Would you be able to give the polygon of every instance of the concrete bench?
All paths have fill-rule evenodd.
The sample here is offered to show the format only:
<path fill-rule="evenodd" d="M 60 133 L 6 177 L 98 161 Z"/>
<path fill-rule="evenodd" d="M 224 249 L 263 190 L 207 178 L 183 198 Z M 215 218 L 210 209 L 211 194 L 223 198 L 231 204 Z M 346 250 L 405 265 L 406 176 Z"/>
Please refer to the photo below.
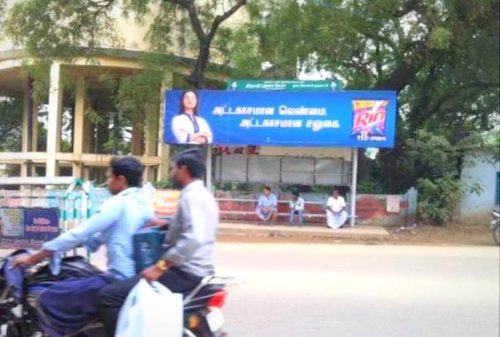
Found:
<path fill-rule="evenodd" d="M 258 199 L 226 198 L 217 198 L 221 211 L 220 210 L 222 220 L 230 220 L 257 221 L 257 217 L 255 213 L 255 208 L 256 210 Z M 323 207 L 324 203 L 320 202 L 305 201 L 305 209 L 304 218 L 306 222 L 324 223 L 326 216 Z M 278 200 L 278 221 L 288 222 L 289 214 L 289 200 Z"/>

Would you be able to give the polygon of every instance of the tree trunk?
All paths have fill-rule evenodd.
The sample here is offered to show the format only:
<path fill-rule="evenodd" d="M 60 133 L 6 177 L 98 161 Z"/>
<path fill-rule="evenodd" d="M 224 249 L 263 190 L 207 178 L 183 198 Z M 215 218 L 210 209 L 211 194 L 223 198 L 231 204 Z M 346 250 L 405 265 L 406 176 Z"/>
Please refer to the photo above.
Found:
<path fill-rule="evenodd" d="M 203 88 L 204 82 L 204 74 L 210 55 L 210 42 L 206 40 L 200 47 L 199 54 L 194 68 L 190 76 L 189 81 L 196 89 Z"/>

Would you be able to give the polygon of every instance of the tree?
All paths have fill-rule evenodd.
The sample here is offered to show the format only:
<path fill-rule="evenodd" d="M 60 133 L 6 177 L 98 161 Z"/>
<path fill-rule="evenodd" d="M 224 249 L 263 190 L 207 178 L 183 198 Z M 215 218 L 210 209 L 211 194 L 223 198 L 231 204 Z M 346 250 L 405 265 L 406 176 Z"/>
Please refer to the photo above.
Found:
<path fill-rule="evenodd" d="M 13 98 L 0 97 L 0 151 L 19 151 L 21 147 L 22 127 L 21 129 L 22 121 L 22 107 L 21 100 Z"/>
<path fill-rule="evenodd" d="M 242 7 L 246 4 L 247 0 L 227 1 L 205 1 L 201 6 L 193 0 L 127 0 L 123 1 L 111 0 L 66 0 L 62 2 L 58 0 L 26 0 L 15 4 L 9 14 L 6 24 L 6 31 L 18 44 L 24 47 L 28 55 L 42 60 L 65 59 L 81 56 L 83 52 L 90 54 L 103 42 L 112 43 L 114 38 L 113 25 L 113 13 L 121 9 L 124 15 L 135 15 L 138 21 L 143 22 L 146 16 L 154 18 L 148 32 L 154 50 L 163 53 L 168 52 L 170 44 L 175 38 L 179 44 L 190 43 L 196 51 L 196 60 L 188 80 L 191 85 L 198 88 L 203 86 L 204 74 L 210 59 L 212 44 L 222 24 Z M 179 33 L 179 29 L 187 33 L 188 38 Z M 82 47 L 88 48 L 83 51 Z"/>
<path fill-rule="evenodd" d="M 436 184 L 451 179 L 455 182 L 459 179 L 462 162 L 453 156 L 454 167 L 450 177 L 440 170 L 436 175 L 416 164 L 425 160 L 425 153 L 410 150 L 414 144 L 442 137 L 459 158 L 473 145 L 479 147 L 481 143 L 473 143 L 472 139 L 494 127 L 499 108 L 499 4 L 496 0 L 469 1 L 465 0 L 431 1 L 405 0 L 350 1 L 332 0 L 284 0 L 249 4 L 250 20 L 244 30 L 258 52 L 244 53 L 240 48 L 251 49 L 248 45 L 236 42 L 232 44 L 232 54 L 242 56 L 235 61 L 255 66 L 247 72 L 264 75 L 259 66 L 264 61 L 283 70 L 275 75 L 289 77 L 297 67 L 304 69 L 323 69 L 331 72 L 332 76 L 344 80 L 348 89 L 388 89 L 397 91 L 399 102 L 396 145 L 394 149 L 381 151 L 379 159 L 370 162 L 360 153 L 360 183 L 379 182 L 387 193 L 400 193 L 424 179 Z M 422 129 L 429 136 L 422 138 Z M 240 33 L 234 32 L 236 38 Z"/>
<path fill-rule="evenodd" d="M 399 91 L 400 115 L 411 134 L 423 126 L 435 127 L 444 120 L 454 123 L 457 128 L 476 129 L 490 129 L 489 116 L 498 109 L 499 3 L 493 0 L 484 0 L 473 2 L 464 0 L 434 1 L 399 0 L 357 1 L 349 2 L 337 0 L 309 0 L 300 5 L 293 0 L 251 4 L 249 27 L 244 27 L 245 31 L 254 33 L 255 47 L 259 49 L 260 62 L 266 61 L 291 73 L 298 63 L 301 68 L 329 70 L 334 76 L 345 80 L 348 89 L 390 89 Z M 233 45 L 236 55 L 240 51 L 238 42 Z M 254 53 L 247 53 L 250 58 L 254 58 Z M 255 64 L 246 60 L 240 62 Z"/>

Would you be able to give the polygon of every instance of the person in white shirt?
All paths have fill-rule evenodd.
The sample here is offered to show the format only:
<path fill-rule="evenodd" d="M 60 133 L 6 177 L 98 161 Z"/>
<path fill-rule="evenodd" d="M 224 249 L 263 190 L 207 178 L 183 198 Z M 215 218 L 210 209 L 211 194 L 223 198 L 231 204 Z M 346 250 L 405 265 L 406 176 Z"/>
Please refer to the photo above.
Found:
<path fill-rule="evenodd" d="M 277 197 L 271 192 L 271 188 L 268 186 L 264 186 L 263 194 L 259 197 L 256 209 L 255 211 L 258 218 L 258 225 L 264 222 L 271 220 L 271 224 L 273 224 L 277 221 L 278 215 L 277 207 L 278 203 Z"/>
<path fill-rule="evenodd" d="M 172 159 L 170 170 L 170 178 L 174 186 L 182 189 L 176 213 L 169 226 L 164 243 L 164 254 L 156 263 L 145 269 L 138 275 L 123 281 L 116 282 L 101 289 L 99 296 L 101 315 L 101 321 L 106 329 L 108 337 L 115 337 L 115 329 L 119 312 L 130 291 L 142 278 L 150 282 L 157 281 L 175 293 L 182 293 L 184 296 L 198 286 L 203 278 L 215 274 L 214 257 L 217 227 L 219 223 L 219 210 L 216 200 L 204 185 L 203 179 L 206 170 L 204 154 L 200 148 L 194 147 L 175 155 Z M 133 337 L 150 337 L 139 333 Z"/>
<path fill-rule="evenodd" d="M 299 221 L 299 225 L 301 226 L 303 225 L 304 211 L 304 199 L 300 196 L 298 192 L 293 192 L 292 195 L 289 205 L 290 207 L 290 213 L 289 224 L 293 226 L 295 214 L 296 216 L 297 214 Z"/>
<path fill-rule="evenodd" d="M 344 198 L 340 196 L 338 190 L 334 189 L 331 196 L 329 197 L 326 205 L 326 209 L 327 225 L 333 229 L 337 229 L 344 225 L 347 219 L 347 212 L 345 211 L 346 205 Z"/>
<path fill-rule="evenodd" d="M 213 141 L 213 137 L 211 129 L 206 120 L 198 115 L 198 97 L 196 91 L 188 90 L 181 95 L 180 104 L 180 113 L 172 119 L 172 131 L 178 144 L 211 144 Z"/>

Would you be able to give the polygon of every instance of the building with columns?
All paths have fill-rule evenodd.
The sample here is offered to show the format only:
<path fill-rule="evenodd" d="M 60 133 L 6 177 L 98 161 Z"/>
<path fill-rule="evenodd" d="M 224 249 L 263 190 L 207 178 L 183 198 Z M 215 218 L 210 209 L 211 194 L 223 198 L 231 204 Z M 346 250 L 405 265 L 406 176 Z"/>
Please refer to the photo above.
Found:
<path fill-rule="evenodd" d="M 105 169 L 113 155 L 104 145 L 110 138 L 113 131 L 113 119 L 109 115 L 109 111 L 116 108 L 100 77 L 104 73 L 120 78 L 132 75 L 143 70 L 143 54 L 151 49 L 146 37 L 148 26 L 147 22 L 139 24 L 131 17 L 116 17 L 116 24 L 119 47 L 113 42 L 104 42 L 92 56 L 91 62 L 85 56 L 66 62 L 53 62 L 48 71 L 49 84 L 44 101 L 39 101 L 33 94 L 33 81 L 23 67 L 30 62 L 23 53 L 22 49 L 17 49 L 11 41 L 0 38 L 0 99 L 15 99 L 22 102 L 22 143 L 18 152 L 0 152 L 0 166 L 5 173 L 7 164 L 15 176 L 27 177 L 32 176 L 44 176 L 48 177 L 71 176 L 103 181 Z M 144 107 L 144 111 L 137 112 L 142 118 L 138 123 L 131 122 L 130 151 L 132 155 L 140 157 L 146 168 L 145 178 L 150 181 L 166 178 L 168 168 L 164 164 L 169 152 L 168 146 L 163 144 L 163 104 L 152 108 Z M 163 55 L 169 66 L 165 69 L 163 84 L 156 89 L 160 100 L 165 89 L 172 88 L 175 78 L 181 78 L 188 75 L 194 63 L 193 53 L 180 47 L 173 47 L 174 52 L 170 55 Z M 87 112 L 89 108 L 99 116 L 105 119 L 105 123 L 96 123 Z M 220 78 L 220 72 L 216 75 L 209 70 L 207 78 Z M 42 118 L 46 127 L 42 130 L 38 125 Z M 70 125 L 63 128 L 62 124 L 64 119 Z"/>
<path fill-rule="evenodd" d="M 17 152 L 0 152 L 0 174 L 25 177 L 38 176 L 44 177 L 73 176 L 103 182 L 105 178 L 105 169 L 113 155 L 106 145 L 113 131 L 113 120 L 108 111 L 116 109 L 100 77 L 104 73 L 123 78 L 143 71 L 143 54 L 152 49 L 146 37 L 149 25 L 146 20 L 141 26 L 131 17 L 116 16 L 115 23 L 119 43 L 103 42 L 93 55 L 91 60 L 83 56 L 67 62 L 53 62 L 46 71 L 49 81 L 44 101 L 39 101 L 33 93 L 33 82 L 26 73 L 24 65 L 31 62 L 24 57 L 22 49 L 18 49 L 9 41 L 0 39 L 0 97 L 14 98 L 22 102 L 22 141 Z M 237 183 L 296 184 L 312 185 L 321 184 L 350 185 L 353 155 L 351 150 L 339 148 L 293 148 L 262 147 L 255 153 L 243 153 L 239 151 L 219 152 L 215 154 L 212 163 L 212 178 L 215 183 L 233 182 Z M 163 143 L 163 103 L 151 108 L 145 108 L 138 113 L 143 117 L 140 123 L 131 123 L 130 153 L 140 158 L 146 168 L 145 179 L 150 181 L 167 179 L 169 146 Z M 162 94 L 168 88 L 177 87 L 190 72 L 194 63 L 194 53 L 180 44 L 172 47 L 173 53 L 163 56 L 168 66 L 164 72 L 163 84 L 155 89 L 161 102 Z M 205 76 L 216 87 L 223 87 L 224 71 L 221 67 L 211 64 Z M 223 24 L 235 26 L 244 20 L 244 10 L 240 10 Z M 105 123 L 98 123 L 88 114 L 88 110 L 94 111 Z M 44 128 L 38 126 L 43 119 Z"/>

